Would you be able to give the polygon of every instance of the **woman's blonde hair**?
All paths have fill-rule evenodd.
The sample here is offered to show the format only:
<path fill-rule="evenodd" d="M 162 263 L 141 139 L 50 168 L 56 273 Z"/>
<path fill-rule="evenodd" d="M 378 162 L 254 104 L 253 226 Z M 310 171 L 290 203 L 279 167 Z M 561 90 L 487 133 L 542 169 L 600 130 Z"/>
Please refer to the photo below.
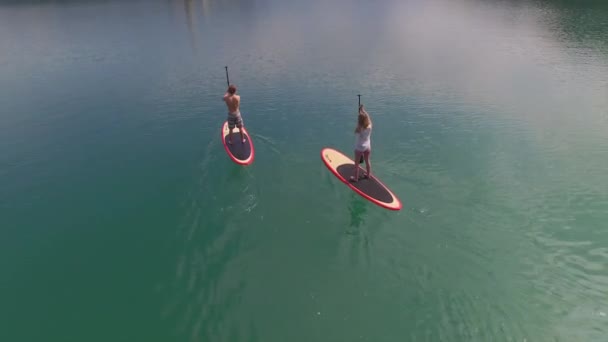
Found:
<path fill-rule="evenodd" d="M 369 128 L 371 125 L 371 120 L 369 115 L 365 110 L 363 105 L 359 105 L 358 123 L 355 132 L 359 133 L 360 132 L 364 129 Z"/>

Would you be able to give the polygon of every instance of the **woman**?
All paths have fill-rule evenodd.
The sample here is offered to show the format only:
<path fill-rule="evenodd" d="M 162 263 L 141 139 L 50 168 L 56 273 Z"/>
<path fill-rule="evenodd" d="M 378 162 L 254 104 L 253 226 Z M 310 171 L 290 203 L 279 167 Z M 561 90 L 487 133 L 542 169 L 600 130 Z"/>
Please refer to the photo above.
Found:
<path fill-rule="evenodd" d="M 351 182 L 357 182 L 359 179 L 359 175 L 360 169 L 358 165 L 362 157 L 365 160 L 367 173 L 363 175 L 363 178 L 367 178 L 371 177 L 371 166 L 369 158 L 371 151 L 371 139 L 372 123 L 369 115 L 365 110 L 363 105 L 359 105 L 358 123 L 355 132 L 356 139 L 355 150 L 355 175 L 350 177 Z"/>

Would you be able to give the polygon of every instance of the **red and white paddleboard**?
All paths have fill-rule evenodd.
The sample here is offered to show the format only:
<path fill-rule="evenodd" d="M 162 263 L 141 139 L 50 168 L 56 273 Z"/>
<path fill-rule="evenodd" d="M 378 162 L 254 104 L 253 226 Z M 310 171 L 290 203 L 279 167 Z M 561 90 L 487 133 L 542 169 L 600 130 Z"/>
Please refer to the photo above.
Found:
<path fill-rule="evenodd" d="M 230 133 L 227 120 L 222 127 L 221 137 L 224 147 L 231 160 L 240 165 L 250 165 L 254 160 L 254 147 L 250 136 L 244 126 L 242 129 L 246 140 L 243 144 L 241 140 L 240 130 L 237 126 L 234 129 L 231 136 L 232 144 L 227 143 Z"/>
<path fill-rule="evenodd" d="M 321 151 L 321 157 L 327 168 L 339 179 L 354 191 L 364 198 L 377 205 L 390 210 L 401 210 L 402 204 L 398 198 L 381 182 L 373 175 L 369 178 L 359 179 L 356 183 L 349 180 L 351 176 L 354 176 L 355 169 L 355 165 L 354 161 L 338 151 L 330 148 L 326 148 Z M 364 174 L 364 170 L 360 168 L 360 175 Z"/>

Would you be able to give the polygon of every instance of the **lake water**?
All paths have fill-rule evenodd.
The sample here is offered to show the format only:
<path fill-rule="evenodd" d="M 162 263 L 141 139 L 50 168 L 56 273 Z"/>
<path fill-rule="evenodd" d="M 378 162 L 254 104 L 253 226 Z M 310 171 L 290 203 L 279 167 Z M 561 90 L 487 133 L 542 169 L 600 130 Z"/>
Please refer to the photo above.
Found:
<path fill-rule="evenodd" d="M 387 1 L 176 0 L 172 1 L 0 1 L 0 270 L 0 341 L 250 341 L 606 341 L 608 328 L 608 5 L 603 1 L 479 1 L 475 0 Z M 374 119 L 372 170 L 403 202 L 403 210 L 394 213 L 369 203 L 338 181 L 322 164 L 319 150 L 328 146 L 352 154 L 358 93 Z M 256 161 L 249 167 L 240 167 L 229 160 L 219 137 L 226 110 L 221 98 L 226 87 L 224 65 L 242 96 L 242 114 L 256 146 Z"/>

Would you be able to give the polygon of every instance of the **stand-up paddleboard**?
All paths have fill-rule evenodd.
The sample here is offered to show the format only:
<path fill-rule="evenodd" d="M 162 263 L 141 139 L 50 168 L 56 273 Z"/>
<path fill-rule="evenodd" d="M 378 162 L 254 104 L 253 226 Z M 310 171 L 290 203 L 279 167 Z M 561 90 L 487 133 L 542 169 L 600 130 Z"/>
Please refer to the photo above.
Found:
<path fill-rule="evenodd" d="M 235 127 L 232 134 L 232 144 L 228 144 L 230 132 L 227 120 L 222 127 L 221 137 L 224 147 L 229 157 L 236 163 L 240 165 L 248 165 L 252 163 L 254 159 L 254 147 L 250 136 L 245 128 L 242 128 L 246 141 L 243 144 L 241 140 L 240 129 Z"/>
<path fill-rule="evenodd" d="M 321 151 L 321 157 L 327 168 L 339 179 L 357 193 L 366 199 L 377 205 L 390 210 L 400 210 L 402 205 L 399 199 L 382 183 L 373 175 L 369 178 L 361 178 L 356 183 L 349 180 L 351 176 L 354 176 L 355 169 L 355 165 L 354 161 L 338 151 L 330 148 L 326 148 Z M 360 176 L 366 173 L 364 169 L 360 168 Z"/>

